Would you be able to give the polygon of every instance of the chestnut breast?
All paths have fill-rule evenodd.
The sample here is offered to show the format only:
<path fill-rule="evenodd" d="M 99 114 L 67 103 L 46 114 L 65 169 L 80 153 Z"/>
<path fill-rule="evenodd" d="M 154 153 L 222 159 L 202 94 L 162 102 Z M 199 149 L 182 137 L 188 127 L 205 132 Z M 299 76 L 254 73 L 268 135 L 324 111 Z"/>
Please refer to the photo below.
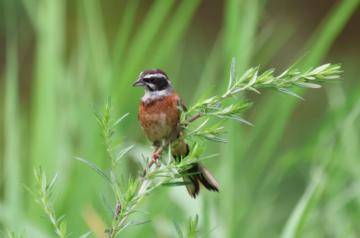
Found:
<path fill-rule="evenodd" d="M 180 111 L 178 107 L 179 98 L 177 94 L 173 94 L 151 101 L 146 101 L 141 103 L 139 111 L 138 118 L 145 133 L 149 140 L 153 142 L 159 142 L 164 139 L 171 137 L 172 133 L 176 132 L 178 124 L 180 117 Z"/>

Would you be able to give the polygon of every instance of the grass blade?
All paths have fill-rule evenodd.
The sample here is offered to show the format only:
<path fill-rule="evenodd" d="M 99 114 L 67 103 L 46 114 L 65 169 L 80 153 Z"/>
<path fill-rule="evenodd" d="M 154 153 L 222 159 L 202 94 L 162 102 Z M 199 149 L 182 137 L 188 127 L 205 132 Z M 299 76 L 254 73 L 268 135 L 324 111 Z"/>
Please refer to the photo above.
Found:
<path fill-rule="evenodd" d="M 16 5 L 14 1 L 8 0 L 10 1 L 5 1 L 6 31 L 6 42 L 5 87 L 4 129 L 5 135 L 5 143 L 4 147 L 5 151 L 4 158 L 4 168 L 5 190 L 4 203 L 10 210 L 8 219 L 10 229 L 14 229 L 13 224 L 15 224 L 18 217 L 20 215 L 23 203 L 21 193 L 21 162 L 20 153 L 21 149 L 20 144 L 20 127 L 18 94 L 18 76 L 19 66 L 18 57 L 17 22 Z"/>
<path fill-rule="evenodd" d="M 318 190 L 319 190 L 320 186 L 324 179 L 323 171 L 318 170 L 314 176 L 311 182 L 308 186 L 305 192 L 297 204 L 289 218 L 285 226 L 281 236 L 282 238 L 286 238 L 301 237 L 300 234 L 302 225 L 307 217 L 307 213 L 312 205 L 314 204 L 316 195 Z"/>

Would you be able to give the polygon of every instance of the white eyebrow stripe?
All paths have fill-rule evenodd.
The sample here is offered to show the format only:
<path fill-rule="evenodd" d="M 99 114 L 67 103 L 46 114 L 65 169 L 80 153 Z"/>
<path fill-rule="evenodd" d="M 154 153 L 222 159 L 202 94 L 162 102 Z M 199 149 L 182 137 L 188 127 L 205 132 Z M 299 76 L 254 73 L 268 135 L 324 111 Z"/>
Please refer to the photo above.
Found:
<path fill-rule="evenodd" d="M 159 73 L 154 73 L 156 74 L 149 74 L 144 76 L 143 78 L 147 78 L 145 79 L 150 78 L 166 78 L 164 79 L 168 78 L 164 75 Z"/>

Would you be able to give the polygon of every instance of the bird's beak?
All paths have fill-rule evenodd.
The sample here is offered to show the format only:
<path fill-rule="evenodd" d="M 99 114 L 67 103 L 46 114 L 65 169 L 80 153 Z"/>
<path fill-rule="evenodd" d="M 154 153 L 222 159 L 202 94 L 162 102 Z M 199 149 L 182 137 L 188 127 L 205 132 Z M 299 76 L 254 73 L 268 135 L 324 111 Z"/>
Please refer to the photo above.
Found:
<path fill-rule="evenodd" d="M 140 78 L 132 84 L 133 87 L 140 86 L 144 86 L 145 84 L 142 78 Z"/>

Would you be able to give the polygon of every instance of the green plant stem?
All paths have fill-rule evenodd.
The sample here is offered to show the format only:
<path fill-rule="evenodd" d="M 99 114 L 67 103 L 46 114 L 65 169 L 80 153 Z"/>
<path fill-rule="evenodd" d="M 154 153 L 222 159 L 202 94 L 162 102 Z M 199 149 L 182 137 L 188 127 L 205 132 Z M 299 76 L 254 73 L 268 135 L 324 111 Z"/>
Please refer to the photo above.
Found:
<path fill-rule="evenodd" d="M 43 209 L 54 229 L 54 230 L 58 237 L 63 238 L 67 237 L 67 228 L 64 220 L 64 216 L 60 217 L 61 218 L 56 217 L 55 211 L 52 204 L 49 199 L 53 194 L 55 184 L 57 179 L 56 175 L 49 181 L 46 176 L 45 172 L 40 168 L 34 171 L 34 175 L 36 182 L 36 189 L 34 190 L 28 189 L 36 198 L 37 201 Z"/>
<path fill-rule="evenodd" d="M 175 178 L 174 169 L 174 164 L 164 165 L 163 169 L 157 167 L 152 171 L 148 173 L 143 177 L 136 194 L 131 200 L 127 202 L 128 206 L 123 208 L 119 216 L 113 219 L 111 230 L 110 228 L 109 238 L 115 238 L 119 232 L 127 226 L 126 222 L 131 214 L 134 213 L 134 210 L 145 197 L 154 190 L 166 183 L 170 181 Z M 168 173 L 169 172 L 173 175 L 168 175 L 168 177 L 163 179 L 158 182 L 153 182 L 153 178 L 156 177 L 156 174 Z"/>
<path fill-rule="evenodd" d="M 45 195 L 40 200 L 45 213 L 47 213 L 46 214 L 51 222 L 52 225 L 57 235 L 61 238 L 65 238 L 66 236 L 66 234 L 63 234 L 63 233 L 59 225 L 58 224 L 57 219 L 54 212 L 52 207 L 49 204 Z"/>

